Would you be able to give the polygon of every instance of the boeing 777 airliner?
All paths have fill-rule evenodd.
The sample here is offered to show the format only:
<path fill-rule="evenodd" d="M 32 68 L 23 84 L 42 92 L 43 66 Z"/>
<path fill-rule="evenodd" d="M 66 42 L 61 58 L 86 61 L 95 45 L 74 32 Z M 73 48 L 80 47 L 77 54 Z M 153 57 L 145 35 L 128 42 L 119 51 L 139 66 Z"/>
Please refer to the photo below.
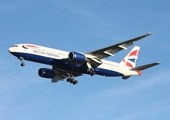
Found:
<path fill-rule="evenodd" d="M 109 76 L 112 77 L 117 76 L 121 76 L 123 80 L 124 79 L 128 79 L 131 76 L 137 76 L 142 74 L 142 72 L 141 71 L 148 68 L 159 64 L 159 62 L 155 62 L 150 64 L 147 64 L 142 66 L 136 67 L 136 61 L 138 57 L 140 47 L 139 46 L 135 46 L 120 63 L 113 62 L 111 61 L 105 60 L 103 59 L 113 55 L 118 52 L 125 49 L 125 50 L 130 46 L 136 42 L 152 34 L 148 33 L 147 34 L 128 40 L 120 43 L 103 48 L 93 51 L 85 53 L 74 51 L 69 52 L 56 49 L 49 48 L 37 45 L 31 44 L 16 44 L 9 48 L 9 52 L 13 55 L 17 57 L 21 62 L 21 66 L 25 66 L 24 60 L 26 60 L 40 63 L 50 65 L 53 67 L 51 68 L 40 68 L 38 71 L 39 76 L 45 78 L 51 78 L 53 83 L 54 82 L 59 82 L 57 81 L 66 79 L 68 83 L 69 82 L 75 85 L 79 82 L 73 78 L 84 74 L 88 74 L 92 76 L 95 75 Z"/>

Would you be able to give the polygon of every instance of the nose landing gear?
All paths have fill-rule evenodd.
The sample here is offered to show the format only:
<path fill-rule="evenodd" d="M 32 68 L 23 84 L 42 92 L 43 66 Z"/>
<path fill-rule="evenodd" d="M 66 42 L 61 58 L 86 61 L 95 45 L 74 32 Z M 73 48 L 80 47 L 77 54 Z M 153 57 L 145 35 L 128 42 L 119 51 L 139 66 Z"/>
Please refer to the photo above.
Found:
<path fill-rule="evenodd" d="M 21 63 L 22 68 L 25 64 L 26 63 Z"/>
<path fill-rule="evenodd" d="M 21 65 L 22 67 L 25 66 L 24 59 L 23 57 L 19 57 L 17 58 L 21 61 Z"/>

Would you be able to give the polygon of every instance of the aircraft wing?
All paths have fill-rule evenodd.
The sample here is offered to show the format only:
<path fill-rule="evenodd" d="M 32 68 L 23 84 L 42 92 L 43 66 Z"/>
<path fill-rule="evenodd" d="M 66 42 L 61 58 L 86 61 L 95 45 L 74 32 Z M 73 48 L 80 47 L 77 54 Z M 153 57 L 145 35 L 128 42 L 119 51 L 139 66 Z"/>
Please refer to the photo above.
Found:
<path fill-rule="evenodd" d="M 147 33 L 147 34 L 134 38 L 120 43 L 113 45 L 100 49 L 90 52 L 86 53 L 87 54 L 93 56 L 95 56 L 95 58 L 100 59 L 98 60 L 105 58 L 110 57 L 108 56 L 112 56 L 116 53 L 124 49 L 126 49 L 133 44 L 138 41 L 142 39 L 143 38 L 147 37 L 147 36 L 151 35 L 151 33 Z"/>
<path fill-rule="evenodd" d="M 63 80 L 69 77 L 70 77 L 70 72 L 65 70 L 60 69 L 54 66 L 52 67 L 54 68 L 52 68 L 55 74 L 56 74 L 55 77 L 52 78 L 51 82 L 55 82 L 55 83 L 59 81 L 59 80 Z M 72 71 L 72 75 L 75 77 L 83 75 L 81 74 L 83 73 L 73 72 Z"/>

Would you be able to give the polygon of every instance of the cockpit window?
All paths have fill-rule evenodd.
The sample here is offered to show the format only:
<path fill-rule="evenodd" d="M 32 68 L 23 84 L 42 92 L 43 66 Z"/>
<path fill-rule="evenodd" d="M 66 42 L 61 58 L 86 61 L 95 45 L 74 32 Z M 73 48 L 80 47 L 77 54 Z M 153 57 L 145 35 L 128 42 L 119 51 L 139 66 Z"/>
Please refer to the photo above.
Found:
<path fill-rule="evenodd" d="M 14 45 L 11 47 L 18 47 L 18 45 Z"/>

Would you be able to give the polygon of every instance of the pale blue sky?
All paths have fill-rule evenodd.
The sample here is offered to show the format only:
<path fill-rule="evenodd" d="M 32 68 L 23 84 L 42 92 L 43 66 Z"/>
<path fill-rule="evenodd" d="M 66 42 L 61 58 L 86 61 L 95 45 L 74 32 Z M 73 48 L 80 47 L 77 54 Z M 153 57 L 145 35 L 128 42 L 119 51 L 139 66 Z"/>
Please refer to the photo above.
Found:
<path fill-rule="evenodd" d="M 130 0 L 71 0 L 10 0 L 0 0 L 0 39 L 1 43 L 0 70 L 1 75 L 0 84 L 0 120 L 12 120 L 14 119 L 23 120 L 73 120 L 149 120 L 153 119 L 156 120 L 169 120 L 170 116 L 170 74 L 169 63 L 170 59 L 169 55 L 170 51 L 169 46 L 170 32 L 170 1 L 166 0 Z M 22 68 L 18 60 L 8 52 L 8 48 L 15 43 L 31 43 L 50 47 L 70 51 L 78 51 L 87 52 L 139 36 L 152 31 L 152 35 L 135 44 L 141 47 L 140 55 L 136 65 L 140 65 L 158 61 L 162 64 L 153 68 L 143 71 L 143 75 L 139 77 L 132 77 L 125 81 L 120 78 L 113 77 L 91 76 L 85 75 L 76 79 L 80 82 L 74 86 L 66 82 L 59 82 L 56 84 L 52 84 L 49 79 L 40 78 L 37 73 L 38 69 L 46 67 L 50 69 L 50 66 L 26 61 L 26 66 Z M 110 60 L 120 62 L 125 55 L 134 47 L 132 46 L 126 51 L 122 51 L 118 53 L 113 57 L 107 58 Z"/>

